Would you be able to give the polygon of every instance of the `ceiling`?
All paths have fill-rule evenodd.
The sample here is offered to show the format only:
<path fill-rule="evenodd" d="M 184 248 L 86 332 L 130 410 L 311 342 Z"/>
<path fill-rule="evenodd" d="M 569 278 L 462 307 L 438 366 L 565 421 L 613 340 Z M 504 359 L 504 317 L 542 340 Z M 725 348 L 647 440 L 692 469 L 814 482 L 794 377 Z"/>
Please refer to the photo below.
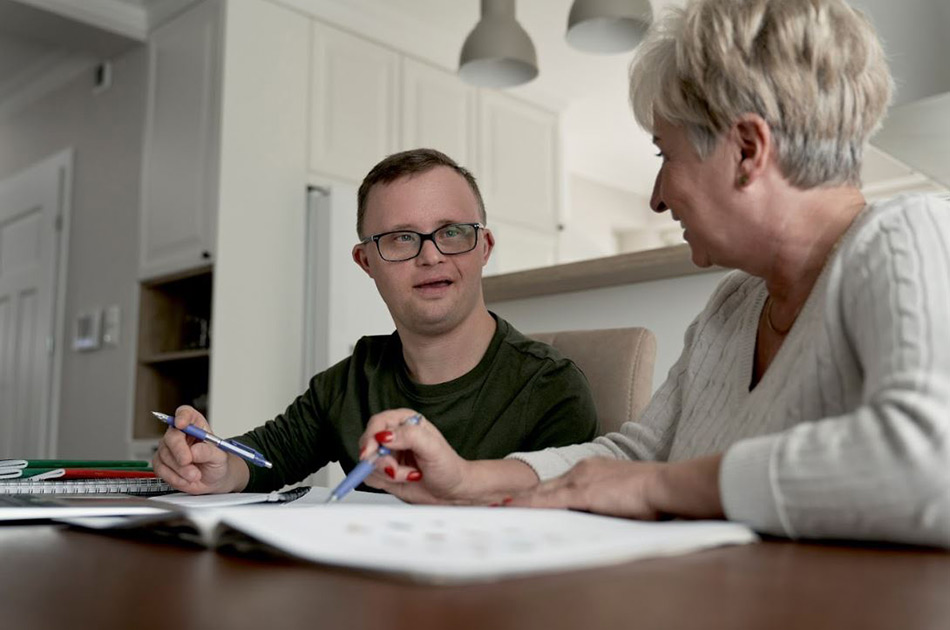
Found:
<path fill-rule="evenodd" d="M 654 157 L 650 137 L 636 126 L 627 104 L 626 77 L 631 54 L 599 55 L 580 52 L 568 46 L 564 37 L 571 0 L 517 0 L 517 17 L 535 43 L 540 67 L 539 77 L 527 85 L 508 90 L 511 94 L 562 112 L 564 171 L 642 195 L 649 195 L 659 162 Z M 108 58 L 142 42 L 150 30 L 179 12 L 196 0 L 82 0 L 0 0 L 0 106 L 65 57 Z M 293 9 L 300 9 L 386 45 L 454 71 L 462 41 L 479 19 L 479 0 L 275 0 Z M 864 174 L 866 184 L 879 185 L 921 177 L 910 169 L 872 148 L 866 159 Z M 686 0 L 651 0 L 655 13 L 671 5 L 681 5 Z"/>

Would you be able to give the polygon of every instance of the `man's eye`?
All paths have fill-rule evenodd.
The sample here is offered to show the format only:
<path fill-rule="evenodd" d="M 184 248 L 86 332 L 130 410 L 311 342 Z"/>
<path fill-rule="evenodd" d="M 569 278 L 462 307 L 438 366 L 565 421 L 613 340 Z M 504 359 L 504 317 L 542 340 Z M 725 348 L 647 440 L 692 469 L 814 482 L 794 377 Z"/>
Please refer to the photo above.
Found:
<path fill-rule="evenodd" d="M 444 230 L 443 234 L 447 237 L 452 238 L 459 236 L 461 232 L 458 228 L 451 228 Z"/>

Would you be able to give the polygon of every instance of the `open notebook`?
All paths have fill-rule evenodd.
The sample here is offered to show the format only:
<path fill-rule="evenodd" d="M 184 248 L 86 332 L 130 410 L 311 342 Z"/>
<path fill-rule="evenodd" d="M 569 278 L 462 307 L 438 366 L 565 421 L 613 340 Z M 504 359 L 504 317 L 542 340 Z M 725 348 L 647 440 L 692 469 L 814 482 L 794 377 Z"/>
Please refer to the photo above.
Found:
<path fill-rule="evenodd" d="M 717 546 L 755 542 L 758 537 L 745 525 L 720 521 L 647 523 L 562 510 L 428 506 L 346 503 L 327 505 L 297 502 L 286 505 L 259 505 L 187 510 L 172 517 L 117 519 L 69 519 L 70 524 L 97 529 L 163 533 L 212 548 L 224 548 L 236 551 L 265 548 L 313 562 L 392 574 L 433 582 L 459 582 L 487 580 L 607 565 L 642 558 L 680 554 Z"/>

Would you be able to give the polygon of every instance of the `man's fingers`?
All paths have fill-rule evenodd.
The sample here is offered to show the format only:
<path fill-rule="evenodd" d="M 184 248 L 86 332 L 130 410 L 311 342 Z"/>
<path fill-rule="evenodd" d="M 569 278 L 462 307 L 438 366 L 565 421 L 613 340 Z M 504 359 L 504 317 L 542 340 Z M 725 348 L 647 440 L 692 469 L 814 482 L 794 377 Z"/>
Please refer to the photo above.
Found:
<path fill-rule="evenodd" d="M 172 459 L 167 450 L 160 445 L 153 460 L 153 468 L 154 472 L 176 489 L 185 492 L 192 482 L 182 475 L 189 469 L 195 473 L 200 474 L 195 466 L 189 466 L 184 469 L 179 468 L 176 462 Z"/>
<path fill-rule="evenodd" d="M 184 405 L 177 408 L 175 414 L 175 427 L 179 429 L 183 429 L 190 424 L 198 427 L 206 431 L 210 431 L 210 425 L 207 421 L 204 416 L 192 407 L 187 405 Z"/>

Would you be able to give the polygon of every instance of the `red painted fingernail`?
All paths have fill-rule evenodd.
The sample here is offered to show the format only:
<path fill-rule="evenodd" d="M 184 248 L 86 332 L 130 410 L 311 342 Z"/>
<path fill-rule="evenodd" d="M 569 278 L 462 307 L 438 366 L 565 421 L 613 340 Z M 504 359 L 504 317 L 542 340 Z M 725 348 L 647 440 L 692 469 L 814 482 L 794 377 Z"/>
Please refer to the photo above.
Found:
<path fill-rule="evenodd" d="M 374 439 L 379 443 L 382 444 L 390 442 L 394 439 L 394 435 L 392 431 L 386 430 L 378 432 L 374 435 Z"/>
<path fill-rule="evenodd" d="M 513 498 L 511 497 L 506 497 L 502 500 L 502 504 L 505 505 L 507 505 L 511 503 L 513 500 Z"/>
<path fill-rule="evenodd" d="M 410 471 L 412 472 L 408 473 L 407 478 L 410 481 L 417 481 L 421 479 L 423 475 L 420 471 Z"/>
<path fill-rule="evenodd" d="M 385 470 L 385 472 L 390 478 L 395 479 L 395 469 L 392 467 L 387 467 L 383 470 Z"/>

